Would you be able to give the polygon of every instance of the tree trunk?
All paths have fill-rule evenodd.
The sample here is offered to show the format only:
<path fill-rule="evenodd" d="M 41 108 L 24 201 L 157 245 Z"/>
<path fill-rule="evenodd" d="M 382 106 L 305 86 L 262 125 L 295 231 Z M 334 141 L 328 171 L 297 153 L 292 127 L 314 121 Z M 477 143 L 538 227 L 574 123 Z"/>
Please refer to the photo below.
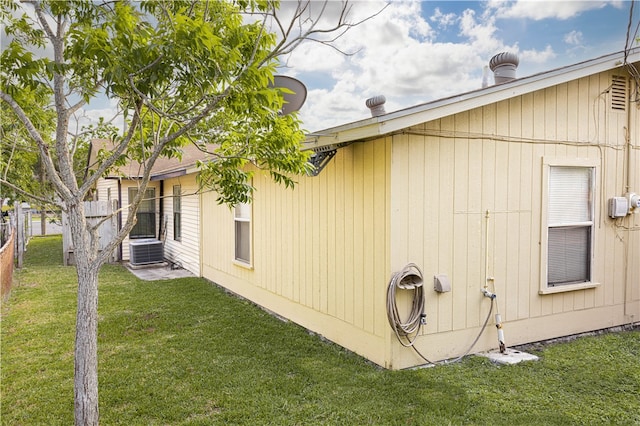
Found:
<path fill-rule="evenodd" d="M 69 222 L 75 249 L 78 284 L 75 346 L 74 379 L 74 402 L 75 426 L 99 425 L 98 394 L 97 326 L 98 290 L 98 274 L 100 266 L 96 264 L 97 248 L 86 229 L 83 204 L 80 202 L 68 209 Z"/>
<path fill-rule="evenodd" d="M 47 220 L 46 206 L 42 205 L 40 209 L 41 223 L 41 234 L 39 235 L 46 236 L 46 218 Z M 46 177 L 46 171 L 44 163 L 40 160 L 40 177 L 41 187 L 44 192 Z"/>
<path fill-rule="evenodd" d="M 98 276 L 97 272 L 90 269 L 82 270 L 78 266 L 78 302 L 76 322 L 74 379 L 75 411 L 75 425 L 98 425 L 98 376 L 97 371 L 98 367 L 97 356 L 97 290 Z"/>

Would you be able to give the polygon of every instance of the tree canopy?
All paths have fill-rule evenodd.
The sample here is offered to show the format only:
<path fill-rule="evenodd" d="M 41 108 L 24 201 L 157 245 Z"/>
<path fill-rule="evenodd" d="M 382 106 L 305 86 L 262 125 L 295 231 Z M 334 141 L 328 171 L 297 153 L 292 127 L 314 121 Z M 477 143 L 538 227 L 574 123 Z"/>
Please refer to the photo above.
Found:
<path fill-rule="evenodd" d="M 282 91 L 272 87 L 280 53 L 298 42 L 268 31 L 267 16 L 273 21 L 278 4 L 271 1 L 170 1 L 138 2 L 36 1 L 22 8 L 15 3 L 4 3 L 2 14 L 10 40 L 2 52 L 1 91 L 11 110 L 33 125 L 24 127 L 42 156 L 50 157 L 52 147 L 58 156 L 46 170 L 60 176 L 74 166 L 69 151 L 69 119 L 90 100 L 103 96 L 118 100 L 118 106 L 128 121 L 128 133 L 112 135 L 117 147 L 113 155 L 97 171 L 98 175 L 78 187 L 84 195 L 98 176 L 122 156 L 145 163 L 160 156 L 180 156 L 180 148 L 188 143 L 216 145 L 215 160 L 201 165 L 203 183 L 218 191 L 220 201 L 232 204 L 249 199 L 251 194 L 249 162 L 259 169 L 268 170 L 276 181 L 293 185 L 292 175 L 308 172 L 307 155 L 298 149 L 304 134 L 296 115 L 281 115 Z M 37 92 L 41 103 L 37 108 L 23 99 L 25 94 Z M 42 120 L 34 112 L 43 117 L 48 113 L 47 123 L 58 122 L 47 129 L 38 125 Z"/>
<path fill-rule="evenodd" d="M 0 186 L 38 201 L 53 201 L 67 214 L 74 248 L 78 281 L 78 294 L 74 362 L 75 424 L 98 424 L 97 326 L 98 270 L 135 224 L 136 212 L 144 195 L 154 163 L 160 156 L 179 157 L 185 144 L 194 144 L 204 150 L 213 145 L 212 160 L 200 164 L 201 183 L 217 192 L 219 202 L 232 205 L 252 199 L 251 173 L 256 170 L 266 170 L 275 181 L 293 186 L 295 176 L 309 171 L 307 155 L 299 149 L 304 134 L 296 114 L 282 115 L 283 91 L 272 86 L 280 58 L 308 39 L 329 44 L 356 23 L 348 23 L 349 3 L 320 2 L 320 8 L 307 1 L 288 3 L 283 17 L 278 0 L 161 0 L 144 2 L 99 0 L 0 0 L 0 11 L 4 32 L 0 57 L 0 99 L 2 103 L 2 168 Z M 89 224 L 84 214 L 83 200 L 109 168 L 127 161 L 138 161 L 144 168 L 137 195 L 128 207 L 128 219 L 101 252 L 98 248 L 97 226 Z M 127 124 L 125 131 L 111 132 L 108 119 L 95 128 L 78 131 L 72 125 L 88 102 L 105 97 L 115 101 Z M 79 179 L 78 153 L 92 134 L 109 136 L 113 147 L 84 179 Z M 50 199 L 30 185 L 29 170 L 35 158 L 57 196 Z M 322 17 L 331 8 L 329 25 Z"/>

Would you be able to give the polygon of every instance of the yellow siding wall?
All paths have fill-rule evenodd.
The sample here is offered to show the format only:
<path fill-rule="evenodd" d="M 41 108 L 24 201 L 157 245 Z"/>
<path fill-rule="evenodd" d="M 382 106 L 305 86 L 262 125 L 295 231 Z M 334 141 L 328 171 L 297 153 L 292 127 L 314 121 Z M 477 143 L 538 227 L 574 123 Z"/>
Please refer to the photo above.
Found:
<path fill-rule="evenodd" d="M 357 143 L 341 149 L 318 177 L 301 177 L 294 191 L 271 182 L 267 175 L 257 174 L 253 181 L 257 190 L 252 208 L 253 260 L 251 269 L 234 263 L 234 228 L 232 211 L 226 206 L 217 206 L 213 192 L 202 195 L 202 215 L 209 225 L 202 227 L 202 255 L 204 276 L 255 302 L 379 363 L 384 364 L 388 327 L 384 302 L 387 282 L 389 278 L 389 177 L 391 139 L 384 139 L 375 142 Z"/>
<path fill-rule="evenodd" d="M 164 201 L 163 220 L 166 225 L 164 252 L 165 258 L 178 263 L 184 268 L 200 277 L 200 259 L 199 255 L 200 243 L 200 197 L 196 180 L 196 174 L 190 174 L 164 181 Z M 174 240 L 173 205 L 173 185 L 181 185 L 181 237 L 179 241 Z M 211 224 L 207 220 L 205 226 Z"/>
<path fill-rule="evenodd" d="M 489 311 L 490 301 L 479 292 L 485 282 L 485 273 L 494 277 L 498 309 L 502 316 L 507 345 L 528 342 L 637 321 L 640 313 L 640 234 L 640 214 L 615 221 L 607 217 L 606 199 L 625 193 L 625 133 L 627 113 L 611 111 L 606 90 L 611 83 L 611 74 L 619 75 L 620 71 L 589 77 L 424 124 L 394 137 L 392 145 L 391 268 L 399 271 L 407 262 L 416 262 L 423 270 L 427 287 L 426 299 L 428 323 L 423 336 L 418 339 L 418 347 L 428 358 L 439 359 L 454 357 L 464 353 L 477 335 Z M 596 288 L 540 296 L 541 265 L 540 250 L 542 198 L 542 157 L 594 159 L 597 165 L 596 215 L 594 276 L 601 285 Z M 637 106 L 631 105 L 632 170 L 630 180 L 634 191 L 640 191 L 640 119 Z M 405 367 L 422 362 L 413 351 L 398 346 L 394 340 L 393 367 Z M 492 319 L 473 352 L 497 347 L 496 330 Z M 434 274 L 446 274 L 451 278 L 452 292 L 440 294 L 433 291 L 431 285 Z M 486 236 L 487 222 L 489 227 L 487 246 Z"/>
<path fill-rule="evenodd" d="M 356 143 L 341 149 L 319 177 L 301 177 L 295 190 L 282 189 L 263 174 L 253 178 L 257 190 L 252 208 L 252 266 L 234 263 L 234 232 L 233 211 L 216 203 L 214 193 L 202 194 L 202 272 L 203 276 L 384 366 L 402 368 L 424 363 L 412 350 L 399 346 L 386 318 L 386 288 L 391 274 L 413 261 L 425 274 L 427 324 L 416 345 L 426 357 L 437 360 L 463 355 L 480 332 L 491 302 L 480 293 L 487 275 L 495 277 L 496 307 L 502 316 L 507 346 L 638 321 L 640 316 L 640 214 L 613 221 L 607 217 L 607 199 L 626 192 L 625 158 L 630 151 L 631 167 L 629 178 L 631 190 L 640 193 L 640 115 L 636 103 L 629 106 L 630 115 L 609 109 L 611 76 L 623 74 L 623 70 L 589 77 L 439 119 L 378 140 Z M 539 293 L 543 266 L 540 247 L 543 209 L 543 158 L 585 158 L 597 164 L 596 174 L 594 278 L 601 284 L 595 288 L 544 295 Z M 472 353 L 498 346 L 493 316 Z M 448 274 L 452 284 L 452 292 L 440 294 L 431 290 L 434 274 Z M 398 301 L 401 311 L 408 312 L 409 298 L 401 294 Z M 631 151 L 625 149 L 626 133 L 631 138 Z"/>

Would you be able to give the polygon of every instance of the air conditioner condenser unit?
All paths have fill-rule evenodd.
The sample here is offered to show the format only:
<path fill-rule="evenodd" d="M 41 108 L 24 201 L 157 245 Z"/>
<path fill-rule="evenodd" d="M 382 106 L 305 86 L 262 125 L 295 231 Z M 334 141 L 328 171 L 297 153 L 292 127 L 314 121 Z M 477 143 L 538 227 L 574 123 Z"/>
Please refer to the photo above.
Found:
<path fill-rule="evenodd" d="M 163 247 L 163 242 L 156 239 L 139 239 L 130 241 L 129 245 L 130 251 L 130 261 L 131 265 L 144 265 L 163 262 L 164 258 Z"/>

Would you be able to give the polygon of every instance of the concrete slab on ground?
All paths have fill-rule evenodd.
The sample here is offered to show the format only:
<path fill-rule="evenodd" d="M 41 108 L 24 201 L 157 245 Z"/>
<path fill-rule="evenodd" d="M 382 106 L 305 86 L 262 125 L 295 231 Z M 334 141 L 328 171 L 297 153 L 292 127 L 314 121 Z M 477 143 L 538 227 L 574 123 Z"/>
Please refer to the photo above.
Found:
<path fill-rule="evenodd" d="M 513 349 L 507 348 L 503 354 L 497 349 L 492 351 L 481 353 L 479 353 L 476 355 L 485 357 L 498 364 L 507 365 L 511 365 L 519 363 L 525 361 L 536 361 L 540 358 L 535 355 Z"/>
<path fill-rule="evenodd" d="M 189 271 L 181 268 L 174 270 L 168 262 L 158 263 L 158 264 L 138 266 L 134 266 L 129 263 L 125 263 L 125 267 L 138 278 L 147 281 L 164 280 L 189 277 L 195 277 L 195 275 Z"/>

